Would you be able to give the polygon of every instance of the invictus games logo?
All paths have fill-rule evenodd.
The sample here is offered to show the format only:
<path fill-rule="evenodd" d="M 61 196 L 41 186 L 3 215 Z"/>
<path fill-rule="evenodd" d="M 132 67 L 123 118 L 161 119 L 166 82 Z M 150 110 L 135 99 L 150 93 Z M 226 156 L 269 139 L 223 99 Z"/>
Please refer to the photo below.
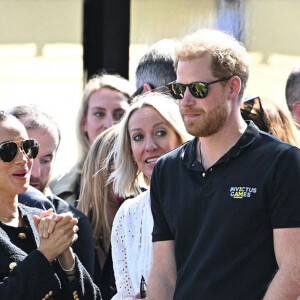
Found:
<path fill-rule="evenodd" d="M 249 198 L 251 197 L 252 193 L 256 193 L 257 192 L 257 188 L 247 187 L 231 187 L 230 190 L 230 195 L 231 197 L 236 199 Z"/>

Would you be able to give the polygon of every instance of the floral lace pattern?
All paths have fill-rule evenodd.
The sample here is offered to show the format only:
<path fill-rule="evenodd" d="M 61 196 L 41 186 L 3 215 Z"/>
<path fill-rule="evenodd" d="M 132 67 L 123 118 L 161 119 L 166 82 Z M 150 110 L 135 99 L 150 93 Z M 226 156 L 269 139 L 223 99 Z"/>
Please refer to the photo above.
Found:
<path fill-rule="evenodd" d="M 150 192 L 146 191 L 135 198 L 126 200 L 119 209 L 114 219 L 111 239 L 113 264 L 117 289 L 117 294 L 112 298 L 113 300 L 122 299 L 134 299 L 139 293 L 141 278 L 143 275 L 147 284 L 152 263 L 152 240 L 153 220 L 150 202 Z"/>

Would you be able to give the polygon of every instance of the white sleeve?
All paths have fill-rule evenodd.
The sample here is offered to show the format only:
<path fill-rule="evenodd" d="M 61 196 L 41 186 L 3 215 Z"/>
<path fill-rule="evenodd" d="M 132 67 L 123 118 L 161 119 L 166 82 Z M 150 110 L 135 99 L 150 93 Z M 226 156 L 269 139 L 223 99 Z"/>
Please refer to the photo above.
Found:
<path fill-rule="evenodd" d="M 128 259 L 126 249 L 126 239 L 127 241 L 126 233 L 127 235 L 126 226 L 126 215 L 128 215 L 126 212 L 126 203 L 124 203 L 119 209 L 114 219 L 111 238 L 112 254 L 113 266 L 116 284 L 117 290 L 117 294 L 111 300 L 127 299 L 126 300 L 132 299 L 136 299 L 135 296 L 136 294 L 132 285 L 128 270 Z"/>

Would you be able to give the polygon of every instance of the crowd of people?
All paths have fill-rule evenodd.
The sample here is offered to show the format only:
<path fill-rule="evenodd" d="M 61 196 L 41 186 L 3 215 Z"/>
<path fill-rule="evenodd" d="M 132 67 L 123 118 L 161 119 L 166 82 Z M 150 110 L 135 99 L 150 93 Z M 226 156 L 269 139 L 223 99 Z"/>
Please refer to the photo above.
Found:
<path fill-rule="evenodd" d="M 56 178 L 51 178 L 57 151 L 62 137 L 56 119 L 35 105 L 15 106 L 0 115 L 0 299 L 6 299 L 148 299 L 153 300 L 164 299 L 228 299 L 271 300 L 298 299 L 300 295 L 300 207 L 298 202 L 300 171 L 300 70 L 298 66 L 291 72 L 286 85 L 286 108 L 274 100 L 257 96 L 245 97 L 244 93 L 249 75 L 249 58 L 245 47 L 231 35 L 215 29 L 201 29 L 177 41 L 166 39 L 154 44 L 140 61 L 136 71 L 136 92 L 128 80 L 116 74 L 96 74 L 86 83 L 77 120 L 77 137 L 81 148 L 79 160 L 72 169 Z"/>

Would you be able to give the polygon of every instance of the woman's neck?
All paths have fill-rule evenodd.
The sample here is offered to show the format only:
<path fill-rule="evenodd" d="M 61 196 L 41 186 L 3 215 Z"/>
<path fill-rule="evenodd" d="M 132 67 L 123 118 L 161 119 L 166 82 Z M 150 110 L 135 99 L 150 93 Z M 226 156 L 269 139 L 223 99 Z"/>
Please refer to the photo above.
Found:
<path fill-rule="evenodd" d="M 0 197 L 0 221 L 7 224 L 15 227 L 19 226 L 19 220 L 18 201 L 18 196 L 17 194 L 14 198 L 10 197 Z"/>

